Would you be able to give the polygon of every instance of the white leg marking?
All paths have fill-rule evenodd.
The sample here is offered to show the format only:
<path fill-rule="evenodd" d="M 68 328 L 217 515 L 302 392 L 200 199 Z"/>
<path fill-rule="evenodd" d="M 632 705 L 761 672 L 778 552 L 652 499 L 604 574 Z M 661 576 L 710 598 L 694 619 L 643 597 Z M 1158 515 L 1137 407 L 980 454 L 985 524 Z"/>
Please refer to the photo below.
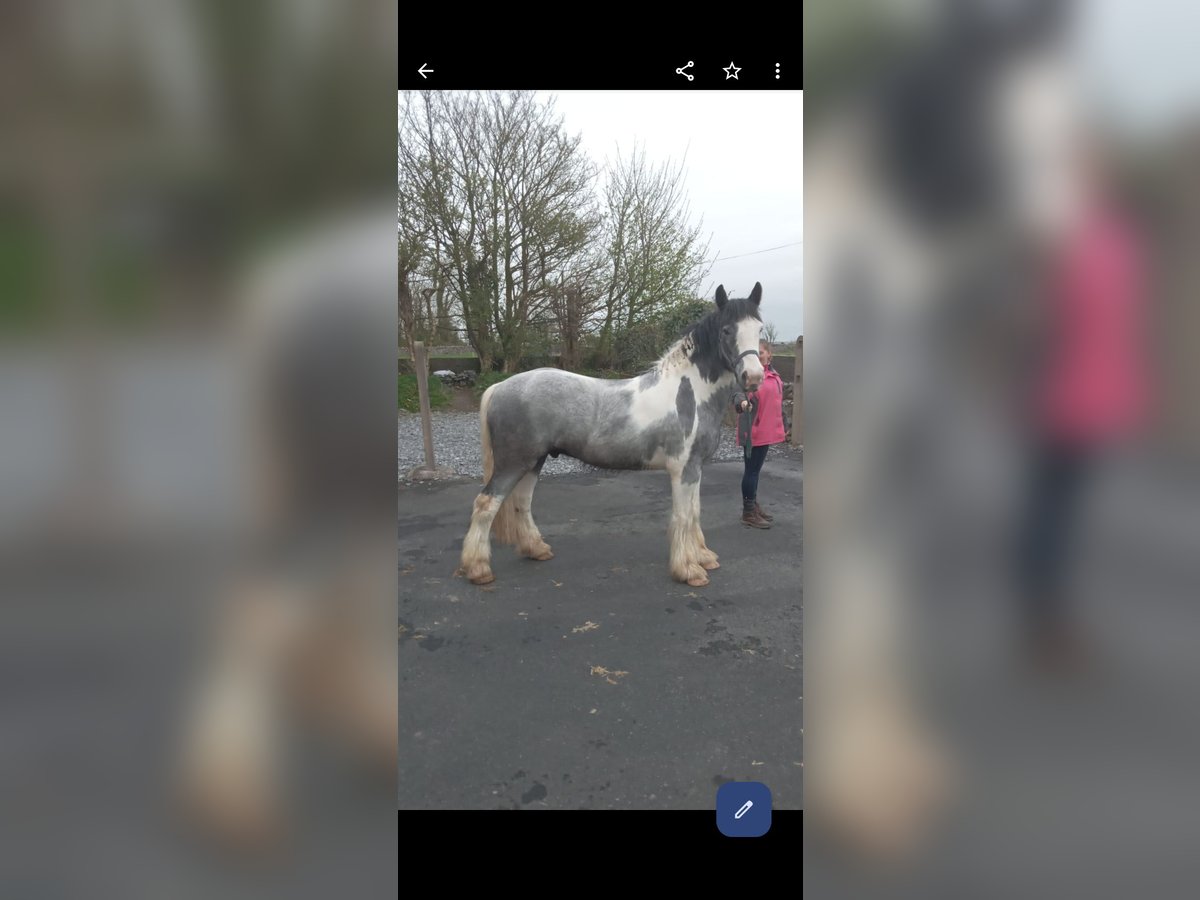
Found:
<path fill-rule="evenodd" d="M 511 494 L 511 498 L 514 508 L 517 550 L 520 554 L 539 561 L 551 559 L 553 555 L 549 546 L 543 539 L 532 517 L 531 508 L 533 494 L 539 477 L 531 471 L 523 477 Z"/>
<path fill-rule="evenodd" d="M 495 580 L 490 568 L 490 531 L 492 522 L 500 508 L 502 499 L 480 493 L 475 501 L 471 524 L 464 542 L 461 563 L 464 575 L 475 584 L 483 584 Z"/>
<path fill-rule="evenodd" d="M 694 484 L 683 484 L 680 473 L 671 472 L 673 505 L 670 527 L 670 563 L 672 575 L 679 581 L 695 586 L 701 586 L 708 583 L 708 577 L 700 563 L 701 547 L 698 540 L 699 502 L 698 482 Z"/>

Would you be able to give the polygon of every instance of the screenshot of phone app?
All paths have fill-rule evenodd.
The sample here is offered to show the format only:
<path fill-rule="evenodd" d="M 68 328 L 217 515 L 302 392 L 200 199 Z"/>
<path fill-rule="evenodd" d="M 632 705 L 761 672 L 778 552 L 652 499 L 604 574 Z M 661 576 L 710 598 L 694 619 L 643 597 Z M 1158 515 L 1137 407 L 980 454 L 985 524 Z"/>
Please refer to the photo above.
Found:
<path fill-rule="evenodd" d="M 659 52 L 635 64 L 556 65 L 402 54 L 397 101 L 397 358 L 399 810 L 553 810 L 688 811 L 696 835 L 770 835 L 772 814 L 803 809 L 802 553 L 803 487 L 803 95 L 797 58 L 736 51 L 722 55 Z M 736 793 L 727 828 L 713 818 Z"/>

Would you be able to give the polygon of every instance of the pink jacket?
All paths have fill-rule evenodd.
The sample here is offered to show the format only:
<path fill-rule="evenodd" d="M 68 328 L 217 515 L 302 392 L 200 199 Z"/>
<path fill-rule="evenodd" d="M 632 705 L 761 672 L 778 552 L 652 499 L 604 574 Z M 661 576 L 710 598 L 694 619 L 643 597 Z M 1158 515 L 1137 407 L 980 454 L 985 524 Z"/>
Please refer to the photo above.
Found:
<path fill-rule="evenodd" d="M 782 443 L 787 438 L 783 412 L 783 381 L 773 367 L 765 368 L 763 381 L 758 390 L 749 396 L 740 392 L 734 393 L 734 408 L 739 408 L 742 401 L 750 399 L 754 408 L 744 416 L 754 415 L 750 437 L 751 446 L 761 446 Z M 739 443 L 743 443 L 741 432 L 739 427 Z"/>
<path fill-rule="evenodd" d="M 1038 401 L 1039 422 L 1045 432 L 1058 439 L 1089 442 L 1123 436 L 1141 423 L 1147 411 L 1148 389 L 1142 322 L 1146 300 L 1141 249 L 1133 226 L 1112 209 L 1098 206 L 1070 241 L 1052 278 L 1052 341 Z"/>

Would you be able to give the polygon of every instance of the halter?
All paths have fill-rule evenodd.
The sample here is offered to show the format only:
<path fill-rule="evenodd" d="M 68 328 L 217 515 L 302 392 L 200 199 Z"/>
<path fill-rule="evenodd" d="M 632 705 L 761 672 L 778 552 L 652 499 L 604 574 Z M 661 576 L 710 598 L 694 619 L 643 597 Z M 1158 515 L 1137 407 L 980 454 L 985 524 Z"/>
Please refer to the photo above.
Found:
<path fill-rule="evenodd" d="M 759 357 L 759 352 L 756 348 L 750 350 L 744 351 L 735 359 L 734 368 L 734 373 L 738 375 L 739 369 L 743 368 L 742 359 L 751 354 Z"/>

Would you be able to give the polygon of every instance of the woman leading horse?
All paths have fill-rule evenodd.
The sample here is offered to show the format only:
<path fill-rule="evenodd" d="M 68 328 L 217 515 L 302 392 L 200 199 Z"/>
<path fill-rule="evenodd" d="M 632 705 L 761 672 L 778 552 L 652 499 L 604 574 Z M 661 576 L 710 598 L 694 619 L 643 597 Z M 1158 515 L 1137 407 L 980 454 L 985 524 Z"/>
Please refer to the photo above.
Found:
<path fill-rule="evenodd" d="M 742 482 L 743 509 L 742 522 L 747 526 L 767 530 L 774 518 L 763 510 L 757 500 L 758 479 L 770 446 L 784 442 L 788 428 L 783 409 L 783 381 L 771 365 L 772 355 L 769 342 L 761 340 L 759 350 L 759 356 L 764 369 L 764 379 L 756 392 L 734 392 L 734 408 L 739 412 L 737 434 L 738 442 L 744 449 L 745 470 Z"/>
<path fill-rule="evenodd" d="M 495 580 L 490 565 L 490 536 L 516 545 L 519 553 L 537 561 L 553 557 L 530 514 L 533 492 L 546 457 L 566 454 L 596 467 L 612 469 L 665 469 L 671 477 L 673 506 L 669 529 L 670 572 L 675 579 L 697 587 L 708 583 L 707 571 L 719 568 L 718 556 L 707 546 L 701 529 L 699 492 L 702 464 L 712 456 L 719 444 L 722 419 L 734 389 L 757 390 L 765 375 L 759 357 L 761 284 L 756 284 L 748 299 L 729 299 L 722 285 L 716 291 L 716 307 L 674 344 L 657 363 L 639 377 L 615 381 L 591 378 L 549 367 L 518 374 L 489 388 L 483 395 L 480 412 L 485 486 L 476 499 L 461 558 L 461 570 L 472 583 L 485 584 Z"/>

